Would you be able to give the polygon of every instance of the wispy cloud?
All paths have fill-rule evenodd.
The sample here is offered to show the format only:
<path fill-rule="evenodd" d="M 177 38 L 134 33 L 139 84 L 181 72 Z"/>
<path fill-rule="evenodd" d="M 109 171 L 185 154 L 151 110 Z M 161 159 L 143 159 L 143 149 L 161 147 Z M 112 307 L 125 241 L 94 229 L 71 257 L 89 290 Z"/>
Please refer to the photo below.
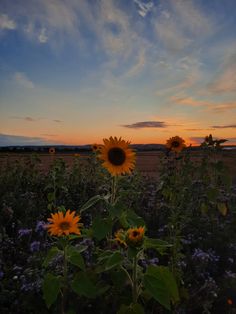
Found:
<path fill-rule="evenodd" d="M 185 50 L 185 48 L 190 47 L 194 50 L 194 41 L 199 39 L 199 35 L 201 35 L 201 41 L 208 37 L 212 33 L 213 29 L 213 22 L 210 16 L 207 16 L 200 7 L 197 6 L 195 2 L 191 0 L 187 1 L 171 1 L 167 0 L 166 2 L 162 2 L 163 12 L 155 22 L 155 27 L 158 38 L 165 47 L 170 53 L 177 53 Z"/>
<path fill-rule="evenodd" d="M 229 56 L 227 56 L 223 63 L 220 67 L 218 72 L 213 80 L 209 83 L 207 87 L 209 91 L 213 93 L 222 94 L 230 92 L 236 92 L 236 53 L 233 54 Z"/>
<path fill-rule="evenodd" d="M 140 16 L 144 17 L 150 12 L 154 5 L 155 4 L 151 1 L 146 3 L 140 0 L 134 0 L 134 2 L 137 6 L 138 8 L 138 12 L 140 15 Z"/>
<path fill-rule="evenodd" d="M 159 121 L 145 121 L 141 122 L 137 122 L 132 124 L 125 125 L 121 125 L 124 127 L 134 129 L 152 128 L 166 128 L 167 126 L 165 122 Z"/>
<path fill-rule="evenodd" d="M 23 120 L 27 122 L 36 122 L 42 120 L 48 120 L 50 119 L 44 118 L 34 118 L 30 116 L 23 117 L 19 116 L 12 116 L 9 118 L 14 119 Z M 63 121 L 58 119 L 54 119 L 50 121 L 52 121 L 58 123 L 62 123 Z"/>
<path fill-rule="evenodd" d="M 175 103 L 178 104 L 193 107 L 197 107 L 201 108 L 205 110 L 212 111 L 216 113 L 220 113 L 236 109 L 236 102 L 221 102 L 221 103 L 210 101 L 198 100 L 191 97 L 186 97 L 172 96 L 170 99 L 170 101 Z"/>
<path fill-rule="evenodd" d="M 19 85 L 25 88 L 31 89 L 35 87 L 34 83 L 29 79 L 25 73 L 21 72 L 15 72 L 13 76 L 13 80 Z"/>
<path fill-rule="evenodd" d="M 8 17 L 8 15 L 4 14 L 0 14 L 0 30 L 12 30 L 16 29 L 16 24 L 14 20 Z"/>
<path fill-rule="evenodd" d="M 54 140 L 53 142 L 46 139 L 47 138 L 40 137 L 36 137 L 20 136 L 16 135 L 2 134 L 1 132 L 0 137 L 0 146 L 8 146 L 23 145 L 21 146 L 30 145 L 45 145 L 56 144 L 56 142 Z"/>
<path fill-rule="evenodd" d="M 38 38 L 39 42 L 43 44 L 47 42 L 48 40 L 48 36 L 46 34 L 46 29 L 47 28 L 43 27 L 40 32 Z"/>
<path fill-rule="evenodd" d="M 41 119 L 36 119 L 32 117 L 28 116 L 24 117 L 15 116 L 12 116 L 11 119 L 16 119 L 23 120 L 29 122 L 35 122 L 40 120 Z"/>
<path fill-rule="evenodd" d="M 236 124 L 232 124 L 234 125 L 223 125 L 219 126 L 219 125 L 212 126 L 212 128 L 219 129 L 234 128 L 236 128 Z"/>
<path fill-rule="evenodd" d="M 208 129 L 204 128 L 188 128 L 190 129 L 185 129 L 185 131 L 192 131 L 190 132 L 194 131 L 192 132 L 198 131 L 202 131 L 213 130 L 213 128 L 206 128 Z"/>

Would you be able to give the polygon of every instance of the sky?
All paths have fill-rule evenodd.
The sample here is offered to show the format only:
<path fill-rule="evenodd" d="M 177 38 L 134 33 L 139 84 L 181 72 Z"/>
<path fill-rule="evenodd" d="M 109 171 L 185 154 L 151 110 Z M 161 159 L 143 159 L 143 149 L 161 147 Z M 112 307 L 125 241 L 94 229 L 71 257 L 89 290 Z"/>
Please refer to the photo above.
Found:
<path fill-rule="evenodd" d="M 102 139 L 112 136 L 121 137 L 134 143 L 165 143 L 168 138 L 178 135 L 184 138 L 187 144 L 198 144 L 207 134 L 212 134 L 214 138 L 228 138 L 228 144 L 236 144 L 236 0 L 155 0 L 151 1 L 133 0 L 0 0 L 0 145 L 33 145 L 56 144 L 77 145 L 95 143 L 102 143 Z"/>

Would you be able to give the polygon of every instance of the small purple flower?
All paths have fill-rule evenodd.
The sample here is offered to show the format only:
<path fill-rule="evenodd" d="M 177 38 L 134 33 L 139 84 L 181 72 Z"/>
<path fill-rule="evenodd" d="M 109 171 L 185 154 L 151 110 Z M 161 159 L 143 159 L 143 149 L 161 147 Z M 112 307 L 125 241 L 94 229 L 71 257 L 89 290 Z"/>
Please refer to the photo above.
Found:
<path fill-rule="evenodd" d="M 25 236 L 29 235 L 32 231 L 32 229 L 19 229 L 18 233 L 19 237 L 20 238 L 24 236 Z"/>
<path fill-rule="evenodd" d="M 152 265 L 157 265 L 159 263 L 159 259 L 157 258 L 153 258 L 149 260 L 149 264 Z"/>
<path fill-rule="evenodd" d="M 196 249 L 195 249 L 193 254 L 192 256 L 193 260 L 197 260 L 199 261 L 208 263 L 209 262 L 218 262 L 219 260 L 219 256 L 215 254 L 215 251 L 211 250 L 213 249 L 210 249 L 205 252 L 202 250 L 198 248 Z"/>
<path fill-rule="evenodd" d="M 37 221 L 36 227 L 35 230 L 38 234 L 43 235 L 46 228 L 46 223 L 43 221 Z"/>
<path fill-rule="evenodd" d="M 4 275 L 3 271 L 0 271 L 0 281 L 4 276 Z"/>
<path fill-rule="evenodd" d="M 234 259 L 232 258 L 228 258 L 228 262 L 229 262 L 233 264 L 234 263 Z"/>
<path fill-rule="evenodd" d="M 30 251 L 33 252 L 38 252 L 40 249 L 40 242 L 38 241 L 33 241 L 30 245 Z"/>
<path fill-rule="evenodd" d="M 226 269 L 225 274 L 225 276 L 230 279 L 235 279 L 236 277 L 236 273 L 231 272 L 233 271 L 228 270 L 228 272 Z"/>

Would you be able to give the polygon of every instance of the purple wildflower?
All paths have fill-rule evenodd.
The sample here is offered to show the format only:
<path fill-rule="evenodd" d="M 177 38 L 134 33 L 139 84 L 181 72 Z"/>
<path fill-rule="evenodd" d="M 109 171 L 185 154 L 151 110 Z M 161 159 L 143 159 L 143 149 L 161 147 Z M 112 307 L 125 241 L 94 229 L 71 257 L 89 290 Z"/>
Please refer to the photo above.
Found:
<path fill-rule="evenodd" d="M 43 235 L 46 228 L 46 223 L 43 221 L 37 221 L 37 222 L 35 230 L 39 235 Z"/>
<path fill-rule="evenodd" d="M 235 279 L 236 277 L 236 273 L 234 273 L 230 270 L 226 270 L 225 272 L 225 276 L 230 279 Z"/>
<path fill-rule="evenodd" d="M 35 252 L 39 251 L 40 247 L 40 242 L 38 241 L 33 241 L 30 245 L 30 250 L 31 252 Z"/>
<path fill-rule="evenodd" d="M 25 236 L 29 235 L 32 231 L 32 229 L 19 229 L 18 233 L 19 237 L 20 238 L 24 236 Z"/>

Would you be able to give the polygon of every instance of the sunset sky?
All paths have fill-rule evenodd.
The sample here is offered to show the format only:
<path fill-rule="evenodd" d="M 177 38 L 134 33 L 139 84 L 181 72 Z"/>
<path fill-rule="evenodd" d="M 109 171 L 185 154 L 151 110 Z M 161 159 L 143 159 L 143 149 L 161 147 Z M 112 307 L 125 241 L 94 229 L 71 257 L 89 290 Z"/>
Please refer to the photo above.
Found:
<path fill-rule="evenodd" d="M 103 138 L 111 136 L 120 136 L 134 143 L 165 143 L 169 137 L 178 135 L 184 138 L 187 143 L 198 143 L 210 132 L 215 138 L 225 138 L 229 140 L 228 144 L 236 144 L 236 0 L 155 0 L 151 1 L 129 0 L 0 0 L 0 145 L 53 144 L 87 144 L 95 142 L 101 143 Z"/>

